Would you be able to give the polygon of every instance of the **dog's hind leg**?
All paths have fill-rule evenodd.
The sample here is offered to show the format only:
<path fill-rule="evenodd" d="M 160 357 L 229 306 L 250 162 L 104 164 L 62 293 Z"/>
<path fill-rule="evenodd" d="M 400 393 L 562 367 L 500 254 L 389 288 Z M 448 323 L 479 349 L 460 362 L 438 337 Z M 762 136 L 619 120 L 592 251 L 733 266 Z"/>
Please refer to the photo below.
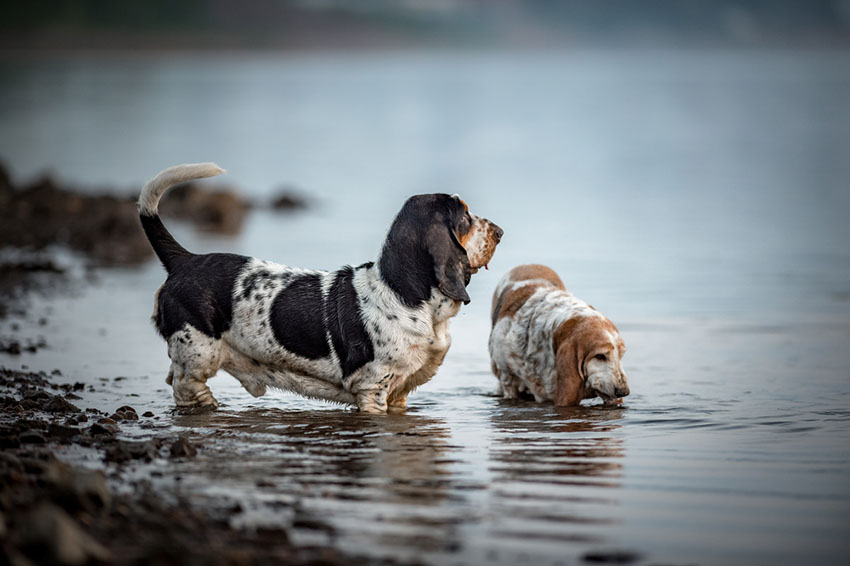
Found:
<path fill-rule="evenodd" d="M 172 362 L 167 381 L 172 386 L 173 394 L 176 404 L 181 407 L 201 406 L 218 407 L 217 402 L 206 383 L 207 379 L 213 377 L 220 367 L 221 355 L 221 340 L 207 336 L 187 324 L 184 328 L 168 337 L 168 352 Z"/>

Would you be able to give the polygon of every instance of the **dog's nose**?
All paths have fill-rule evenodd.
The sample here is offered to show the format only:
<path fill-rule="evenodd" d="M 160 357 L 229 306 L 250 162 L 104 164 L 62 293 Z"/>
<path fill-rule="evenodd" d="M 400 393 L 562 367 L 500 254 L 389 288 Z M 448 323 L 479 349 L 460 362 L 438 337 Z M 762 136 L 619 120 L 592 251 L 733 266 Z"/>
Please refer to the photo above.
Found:
<path fill-rule="evenodd" d="M 504 233 L 502 229 L 498 226 L 497 225 L 493 224 L 494 230 L 494 236 L 496 241 L 499 242 L 501 239 Z"/>
<path fill-rule="evenodd" d="M 629 395 L 630 394 L 630 390 L 627 384 L 623 386 L 615 388 L 615 396 L 618 397 L 624 397 Z"/>

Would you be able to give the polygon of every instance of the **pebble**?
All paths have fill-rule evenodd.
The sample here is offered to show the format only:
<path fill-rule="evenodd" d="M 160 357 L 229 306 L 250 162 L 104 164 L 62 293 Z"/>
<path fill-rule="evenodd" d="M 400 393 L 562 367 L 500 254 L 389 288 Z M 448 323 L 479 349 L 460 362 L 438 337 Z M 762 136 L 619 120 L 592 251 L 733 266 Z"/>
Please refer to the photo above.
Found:
<path fill-rule="evenodd" d="M 197 454 L 197 450 L 186 438 L 181 436 L 171 444 L 170 451 L 171 457 L 193 457 Z"/>
<path fill-rule="evenodd" d="M 34 430 L 26 430 L 19 435 L 19 439 L 21 444 L 44 444 L 46 441 L 44 436 L 41 432 Z"/>

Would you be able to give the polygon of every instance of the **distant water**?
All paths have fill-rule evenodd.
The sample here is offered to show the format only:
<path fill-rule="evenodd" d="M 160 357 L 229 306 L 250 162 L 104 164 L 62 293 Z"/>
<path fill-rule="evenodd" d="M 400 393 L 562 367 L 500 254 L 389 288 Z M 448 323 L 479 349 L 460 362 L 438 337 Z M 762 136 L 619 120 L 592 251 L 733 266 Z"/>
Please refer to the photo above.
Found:
<path fill-rule="evenodd" d="M 136 472 L 182 476 L 181 489 L 199 501 L 240 501 L 234 524 L 293 523 L 298 541 L 336 545 L 370 555 L 419 559 L 426 563 L 563 564 L 618 557 L 642 564 L 711 564 L 844 563 L 850 556 L 850 369 L 850 54 L 844 51 L 753 51 L 604 51 L 259 55 L 68 56 L 0 61 L 0 157 L 21 181 L 47 168 L 76 186 L 135 192 L 143 181 L 171 163 L 215 160 L 231 172 L 221 179 L 261 202 L 283 186 L 294 186 L 317 199 L 312 211 L 289 217 L 258 210 L 237 238 L 217 238 L 169 223 L 189 249 L 235 251 L 295 265 L 328 268 L 374 259 L 392 217 L 408 194 L 435 191 L 460 193 L 474 211 L 500 223 L 506 234 L 488 270 L 475 275 L 469 290 L 473 300 L 452 323 L 453 346 L 437 377 L 410 397 L 407 416 L 371 417 L 282 394 L 253 399 L 225 374 L 210 382 L 224 408 L 213 416 L 171 416 L 165 349 L 148 322 L 154 292 L 164 277 L 156 264 L 106 272 L 69 298 L 37 299 L 27 319 L 0 321 L 0 333 L 45 334 L 51 349 L 20 357 L 0 356 L 0 364 L 62 370 L 66 380 L 87 380 L 98 388 L 82 404 L 128 404 L 163 415 L 162 426 L 191 431 L 206 447 L 200 458 L 188 463 L 155 462 Z M 525 262 L 543 262 L 556 269 L 573 292 L 592 303 L 618 325 L 629 349 L 625 362 L 633 393 L 622 408 L 562 409 L 495 398 L 487 350 L 489 295 L 503 271 Z"/>

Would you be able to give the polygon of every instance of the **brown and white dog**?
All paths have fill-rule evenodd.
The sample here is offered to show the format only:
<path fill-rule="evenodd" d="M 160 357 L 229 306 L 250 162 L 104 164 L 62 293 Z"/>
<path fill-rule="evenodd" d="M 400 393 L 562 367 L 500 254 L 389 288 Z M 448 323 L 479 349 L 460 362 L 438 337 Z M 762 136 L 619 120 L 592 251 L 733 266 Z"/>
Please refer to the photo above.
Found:
<path fill-rule="evenodd" d="M 167 343 L 171 366 L 167 380 L 178 406 L 218 406 L 206 382 L 221 368 L 235 377 L 254 396 L 263 395 L 269 387 L 295 392 L 310 397 L 355 405 L 364 412 L 382 412 L 405 408 L 407 395 L 434 375 L 450 347 L 449 321 L 470 298 L 465 290 L 472 274 L 489 262 L 503 231 L 489 220 L 473 215 L 460 197 L 446 194 L 415 195 L 407 200 L 391 225 L 377 261 L 331 271 L 302 269 L 233 254 L 192 254 L 180 245 L 163 226 L 156 209 L 163 192 L 175 184 L 224 172 L 211 162 L 168 168 L 145 185 L 139 198 L 140 223 L 169 276 L 156 295 L 154 323 Z"/>
<path fill-rule="evenodd" d="M 621 363 L 625 350 L 624 342 L 614 324 L 591 306 L 570 294 L 557 274 L 544 265 L 523 265 L 514 268 L 500 280 L 493 297 L 492 320 L 489 348 L 493 372 L 499 380 L 504 397 L 511 399 L 530 394 L 538 402 L 553 400 L 556 406 L 578 405 L 582 400 L 599 396 L 608 405 L 629 394 L 629 387 Z"/>

